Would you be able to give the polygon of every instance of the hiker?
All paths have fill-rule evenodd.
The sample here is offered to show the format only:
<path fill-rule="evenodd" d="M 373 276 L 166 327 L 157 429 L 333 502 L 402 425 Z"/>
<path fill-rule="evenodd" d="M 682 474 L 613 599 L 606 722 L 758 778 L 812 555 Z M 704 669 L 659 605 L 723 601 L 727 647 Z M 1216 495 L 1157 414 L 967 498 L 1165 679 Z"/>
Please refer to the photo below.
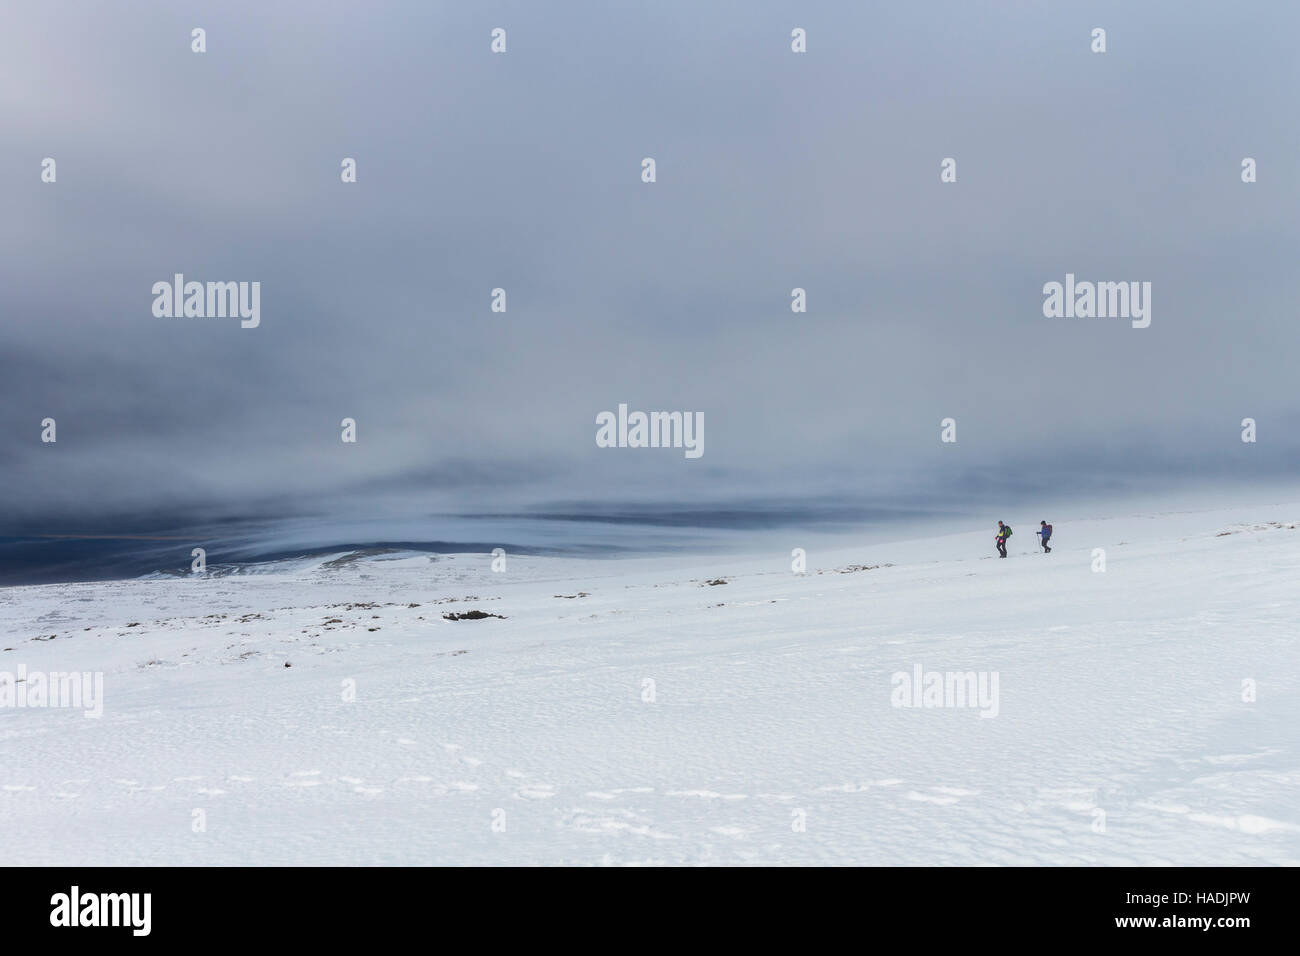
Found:
<path fill-rule="evenodd" d="M 1012 529 L 1001 521 L 998 521 L 998 533 L 995 539 L 1000 558 L 1007 558 L 1007 553 L 1006 547 L 1007 539 L 1012 535 Z"/>
<path fill-rule="evenodd" d="M 1045 553 L 1050 553 L 1051 549 L 1048 544 L 1052 534 L 1052 526 L 1043 520 L 1040 524 L 1040 529 L 1037 533 L 1040 535 L 1042 548 Z"/>

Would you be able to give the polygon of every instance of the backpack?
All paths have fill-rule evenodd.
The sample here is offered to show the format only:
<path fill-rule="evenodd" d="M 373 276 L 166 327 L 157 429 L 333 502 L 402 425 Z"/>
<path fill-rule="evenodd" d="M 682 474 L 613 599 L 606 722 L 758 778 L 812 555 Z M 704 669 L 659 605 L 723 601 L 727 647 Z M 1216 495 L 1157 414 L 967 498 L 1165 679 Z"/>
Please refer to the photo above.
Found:
<path fill-rule="evenodd" d="M 1047 524 L 1046 527 L 1046 534 L 1049 538 L 1052 533 L 1052 524 Z"/>
<path fill-rule="evenodd" d="M 1005 537 L 1008 538 L 1012 535 L 1012 528 L 1008 525 L 1004 525 Z"/>

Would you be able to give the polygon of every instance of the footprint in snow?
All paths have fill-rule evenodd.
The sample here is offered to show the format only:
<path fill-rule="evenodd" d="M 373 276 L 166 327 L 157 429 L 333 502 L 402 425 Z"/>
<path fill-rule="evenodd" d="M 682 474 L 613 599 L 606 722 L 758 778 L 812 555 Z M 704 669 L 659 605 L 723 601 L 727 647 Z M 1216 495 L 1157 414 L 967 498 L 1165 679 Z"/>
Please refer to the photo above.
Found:
<path fill-rule="evenodd" d="M 747 799 L 747 795 L 741 794 L 722 794 L 717 792 L 706 790 L 687 790 L 685 791 L 668 791 L 666 796 L 691 797 L 698 797 L 706 799 L 740 800 Z"/>
<path fill-rule="evenodd" d="M 528 799 L 547 799 L 552 798 L 556 795 L 552 787 L 547 784 L 538 784 L 525 787 L 516 792 L 516 796 Z"/>
<path fill-rule="evenodd" d="M 635 788 L 618 788 L 607 791 L 594 791 L 586 793 L 586 796 L 596 799 L 607 800 L 613 800 L 626 793 L 651 793 L 655 789 L 651 787 L 637 787 Z"/>
<path fill-rule="evenodd" d="M 461 762 L 473 768 L 482 764 L 482 760 L 477 758 L 462 755 L 458 752 L 463 749 L 459 744 L 444 743 L 442 745 L 445 751 L 455 757 Z"/>
<path fill-rule="evenodd" d="M 1295 824 L 1255 815 L 1223 816 L 1201 813 L 1192 813 L 1187 818 L 1194 822 L 1218 826 L 1249 834 L 1263 834 L 1271 831 L 1300 832 L 1300 826 Z"/>
<path fill-rule="evenodd" d="M 1277 753 L 1277 749 L 1271 748 L 1262 752 L 1250 754 L 1231 754 L 1214 756 L 1208 755 L 1201 758 L 1204 762 L 1217 765 L 1237 765 Z"/>
<path fill-rule="evenodd" d="M 709 828 L 713 832 L 725 836 L 739 839 L 745 837 L 745 832 L 742 828 L 727 826 Z"/>
<path fill-rule="evenodd" d="M 959 798 L 954 796 L 944 796 L 929 794 L 925 794 L 915 791 L 909 791 L 907 795 L 909 799 L 917 801 L 939 805 L 950 805 L 959 802 Z"/>

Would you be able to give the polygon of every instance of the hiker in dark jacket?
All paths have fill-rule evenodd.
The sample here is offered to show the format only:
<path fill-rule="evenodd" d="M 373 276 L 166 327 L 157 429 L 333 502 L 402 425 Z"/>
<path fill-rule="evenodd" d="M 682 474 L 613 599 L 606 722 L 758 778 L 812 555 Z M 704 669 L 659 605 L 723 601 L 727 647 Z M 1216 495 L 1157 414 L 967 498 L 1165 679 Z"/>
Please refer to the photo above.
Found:
<path fill-rule="evenodd" d="M 1007 539 L 1012 535 L 1012 529 L 1001 521 L 998 521 L 998 533 L 995 539 L 1000 558 L 1007 558 L 1007 553 L 1006 547 Z"/>
<path fill-rule="evenodd" d="M 1042 548 L 1045 553 L 1050 553 L 1051 549 L 1048 544 L 1052 534 L 1052 526 L 1043 520 L 1040 524 L 1040 529 L 1037 533 L 1040 535 Z"/>

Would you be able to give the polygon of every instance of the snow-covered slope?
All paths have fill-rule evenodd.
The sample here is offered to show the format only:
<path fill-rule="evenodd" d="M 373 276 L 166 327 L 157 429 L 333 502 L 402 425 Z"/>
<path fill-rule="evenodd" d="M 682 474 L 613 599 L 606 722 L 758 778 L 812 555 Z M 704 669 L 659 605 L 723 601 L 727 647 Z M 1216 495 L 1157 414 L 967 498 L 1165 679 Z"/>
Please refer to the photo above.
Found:
<path fill-rule="evenodd" d="M 490 555 L 373 555 L 297 562 L 255 573 L 2 590 L 0 672 L 103 672 L 103 717 L 68 708 L 0 708 L 0 853 L 39 864 L 527 863 L 1300 864 L 1300 532 L 1297 506 L 1058 523 L 1052 555 L 1033 554 L 1035 521 L 1017 520 L 1011 560 L 992 559 L 992 530 L 808 555 L 807 574 L 792 573 L 790 549 L 748 558 L 604 560 L 508 557 L 504 573 L 492 572 Z M 900 707 L 895 675 L 974 671 L 987 692 L 982 707 Z M 442 615 L 478 609 L 505 617 L 449 621 Z M 1094 571 L 1093 548 L 1105 548 L 1105 572 Z"/>

